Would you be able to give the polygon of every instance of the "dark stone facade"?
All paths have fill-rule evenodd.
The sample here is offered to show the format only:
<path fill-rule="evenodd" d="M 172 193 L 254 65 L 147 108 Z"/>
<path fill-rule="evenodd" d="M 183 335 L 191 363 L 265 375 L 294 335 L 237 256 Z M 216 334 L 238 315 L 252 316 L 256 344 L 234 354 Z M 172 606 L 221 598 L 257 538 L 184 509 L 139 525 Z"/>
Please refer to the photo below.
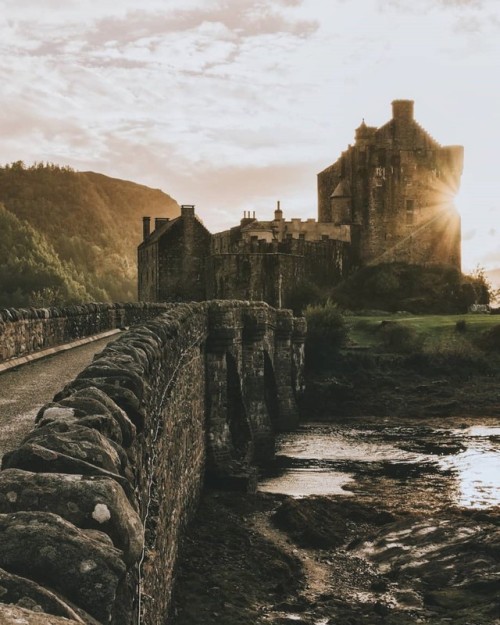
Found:
<path fill-rule="evenodd" d="M 353 247 L 353 261 L 360 265 L 400 262 L 419 265 L 436 264 L 450 265 L 461 269 L 461 238 L 460 217 L 453 205 L 453 199 L 458 190 L 463 167 L 463 148 L 459 146 L 442 147 L 413 119 L 413 102 L 406 100 L 393 101 L 393 118 L 380 128 L 366 126 L 364 121 L 356 131 L 355 144 L 347 149 L 336 162 L 318 175 L 318 209 L 319 221 L 347 225 L 357 233 L 357 240 Z"/>
<path fill-rule="evenodd" d="M 0 479 L 0 622 L 9 625 L 22 622 L 44 625 L 58 622 L 123 625 L 164 623 L 172 591 L 174 567 L 182 531 L 194 513 L 205 478 L 221 485 L 248 488 L 256 477 L 252 464 L 266 462 L 274 456 L 274 432 L 295 427 L 298 417 L 296 395 L 302 391 L 305 323 L 286 310 L 275 310 L 263 303 L 216 301 L 200 303 L 164 305 L 158 317 L 128 330 L 96 356 L 94 361 L 37 413 L 36 426 L 19 447 L 4 455 Z"/>
<path fill-rule="evenodd" d="M 212 236 L 194 215 L 193 206 L 182 207 L 182 216 L 170 222 L 158 219 L 153 234 L 149 230 L 150 218 L 145 218 L 144 242 L 139 246 L 139 299 L 143 301 L 180 301 L 218 298 L 231 299 L 262 300 L 278 307 L 285 305 L 290 294 L 300 283 L 312 283 L 321 288 L 335 285 L 355 269 L 365 265 L 395 262 L 423 265 L 442 264 L 460 268 L 461 258 L 460 218 L 452 203 L 459 186 L 463 163 L 463 148 L 459 146 L 441 147 L 413 118 L 413 101 L 393 101 L 393 118 L 380 128 L 369 127 L 363 122 L 356 132 L 356 140 L 337 161 L 318 175 L 318 221 L 293 219 L 286 221 L 278 205 L 272 221 L 260 221 L 246 213 L 238 226 Z"/>

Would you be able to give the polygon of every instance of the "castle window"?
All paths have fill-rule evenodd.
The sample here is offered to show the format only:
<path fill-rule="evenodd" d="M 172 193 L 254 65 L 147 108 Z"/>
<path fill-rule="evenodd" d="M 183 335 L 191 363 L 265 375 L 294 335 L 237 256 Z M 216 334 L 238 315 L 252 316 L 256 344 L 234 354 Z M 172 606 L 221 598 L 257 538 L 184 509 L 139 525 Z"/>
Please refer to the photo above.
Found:
<path fill-rule="evenodd" d="M 406 200 L 406 224 L 409 225 L 413 224 L 414 220 L 414 201 L 413 199 L 410 199 Z"/>
<path fill-rule="evenodd" d="M 305 234 L 299 234 L 299 240 L 305 240 Z"/>
<path fill-rule="evenodd" d="M 329 240 L 329 236 L 327 235 L 322 235 L 322 240 Z"/>

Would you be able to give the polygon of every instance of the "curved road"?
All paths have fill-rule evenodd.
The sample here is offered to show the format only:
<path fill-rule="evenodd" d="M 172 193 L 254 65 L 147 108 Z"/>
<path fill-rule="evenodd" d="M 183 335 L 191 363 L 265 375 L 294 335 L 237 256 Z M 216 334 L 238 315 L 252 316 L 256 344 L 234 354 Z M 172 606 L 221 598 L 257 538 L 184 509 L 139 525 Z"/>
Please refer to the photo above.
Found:
<path fill-rule="evenodd" d="M 0 374 L 0 458 L 7 451 L 13 449 L 18 446 L 21 440 L 33 427 L 34 419 L 39 409 L 46 403 L 84 368 L 91 362 L 94 354 L 102 350 L 105 345 L 117 337 L 107 337 L 22 366 Z"/>

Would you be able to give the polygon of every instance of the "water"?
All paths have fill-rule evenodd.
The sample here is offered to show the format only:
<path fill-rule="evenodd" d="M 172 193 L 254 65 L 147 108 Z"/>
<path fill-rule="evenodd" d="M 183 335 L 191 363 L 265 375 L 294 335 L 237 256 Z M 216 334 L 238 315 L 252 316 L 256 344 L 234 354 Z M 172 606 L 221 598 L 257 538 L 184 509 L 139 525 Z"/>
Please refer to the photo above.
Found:
<path fill-rule="evenodd" d="M 500 425 L 464 425 L 445 428 L 427 424 L 395 423 L 388 421 L 373 420 L 366 425 L 355 419 L 339 424 L 312 424 L 301 427 L 298 431 L 281 435 L 278 440 L 277 461 L 273 473 L 261 481 L 260 490 L 300 497 L 311 495 L 354 495 L 361 500 L 382 499 L 388 506 L 396 509 L 402 505 L 409 510 L 446 507 L 451 505 L 467 508 L 485 509 L 500 504 Z"/>

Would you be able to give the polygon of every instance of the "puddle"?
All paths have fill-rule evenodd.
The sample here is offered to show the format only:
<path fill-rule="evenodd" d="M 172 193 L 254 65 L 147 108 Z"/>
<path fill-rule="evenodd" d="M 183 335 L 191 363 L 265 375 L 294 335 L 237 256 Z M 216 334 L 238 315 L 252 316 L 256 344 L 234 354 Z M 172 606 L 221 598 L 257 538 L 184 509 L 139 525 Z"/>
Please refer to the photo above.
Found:
<path fill-rule="evenodd" d="M 298 431 L 281 435 L 278 440 L 276 465 L 273 475 L 264 477 L 258 490 L 300 497 L 311 495 L 350 495 L 353 491 L 368 496 L 370 490 L 382 492 L 387 488 L 394 502 L 406 502 L 413 497 L 423 507 L 426 503 L 443 506 L 450 505 L 471 508 L 488 508 L 500 504 L 500 426 L 475 425 L 471 427 L 447 428 L 413 425 L 396 426 L 383 423 L 363 427 L 358 420 L 355 425 L 348 422 L 343 424 L 313 424 L 301 427 Z"/>
<path fill-rule="evenodd" d="M 259 490 L 263 492 L 283 494 L 297 498 L 312 495 L 353 495 L 347 490 L 349 483 L 354 482 L 354 477 L 345 473 L 328 470 L 322 470 L 311 468 L 303 469 L 287 469 L 283 475 L 262 480 L 259 485 Z"/>

